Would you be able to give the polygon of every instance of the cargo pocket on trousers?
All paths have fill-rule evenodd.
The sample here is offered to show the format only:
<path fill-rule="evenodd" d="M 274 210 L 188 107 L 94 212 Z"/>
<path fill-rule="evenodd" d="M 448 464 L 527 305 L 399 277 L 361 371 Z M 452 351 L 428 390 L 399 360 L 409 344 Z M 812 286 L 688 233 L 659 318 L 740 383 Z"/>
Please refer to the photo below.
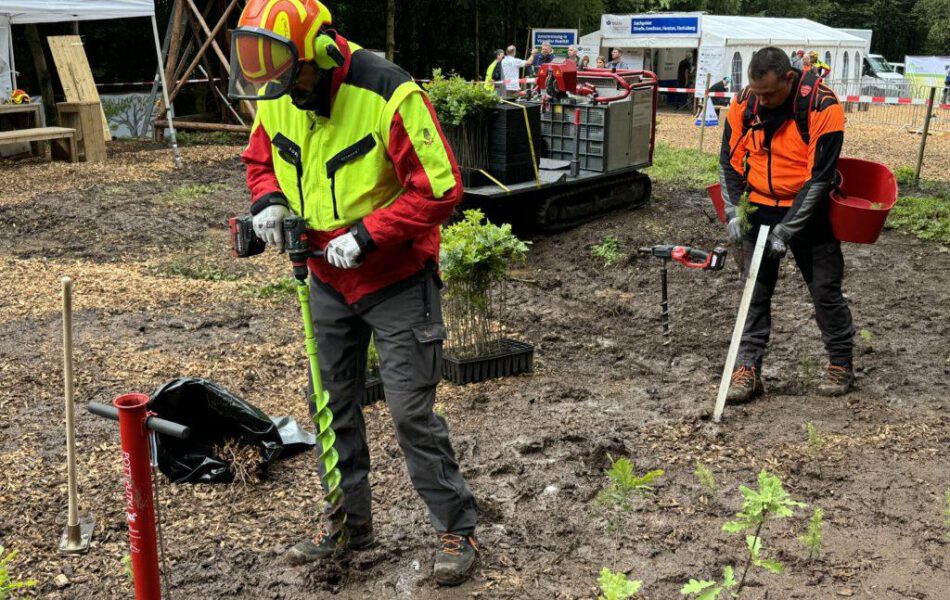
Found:
<path fill-rule="evenodd" d="M 420 376 L 420 381 L 428 385 L 436 385 L 441 378 L 442 346 L 447 336 L 446 327 L 441 323 L 425 323 L 412 326 L 412 330 L 417 343 L 416 362 L 415 367 Z"/>

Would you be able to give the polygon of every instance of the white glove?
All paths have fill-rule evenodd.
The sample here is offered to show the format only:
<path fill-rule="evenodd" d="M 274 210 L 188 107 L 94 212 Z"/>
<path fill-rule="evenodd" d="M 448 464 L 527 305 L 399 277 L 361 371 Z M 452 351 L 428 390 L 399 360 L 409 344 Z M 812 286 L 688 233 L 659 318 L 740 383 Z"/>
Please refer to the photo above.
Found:
<path fill-rule="evenodd" d="M 735 244 L 741 245 L 744 237 L 742 230 L 742 220 L 738 217 L 734 217 L 729 220 L 726 227 L 727 229 L 727 237 Z"/>
<path fill-rule="evenodd" d="M 257 236 L 267 244 L 274 247 L 279 251 L 283 251 L 283 219 L 290 215 L 288 209 L 281 205 L 275 204 L 267 207 L 253 217 L 253 228 Z"/>
<path fill-rule="evenodd" d="M 355 237 L 352 233 L 346 233 L 331 240 L 325 249 L 324 256 L 328 263 L 335 267 L 343 269 L 351 269 L 357 267 L 361 264 L 361 257 L 362 251 Z"/>

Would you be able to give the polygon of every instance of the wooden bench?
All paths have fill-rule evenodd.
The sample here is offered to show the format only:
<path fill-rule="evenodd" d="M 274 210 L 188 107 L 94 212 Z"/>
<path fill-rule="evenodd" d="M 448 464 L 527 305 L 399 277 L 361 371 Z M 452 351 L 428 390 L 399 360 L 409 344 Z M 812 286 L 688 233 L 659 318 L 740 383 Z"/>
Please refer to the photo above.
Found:
<path fill-rule="evenodd" d="M 9 143 L 29 143 L 49 141 L 51 149 L 51 158 L 62 158 L 69 162 L 78 162 L 78 155 L 76 141 L 76 129 L 61 127 L 41 127 L 0 132 L 0 144 Z"/>

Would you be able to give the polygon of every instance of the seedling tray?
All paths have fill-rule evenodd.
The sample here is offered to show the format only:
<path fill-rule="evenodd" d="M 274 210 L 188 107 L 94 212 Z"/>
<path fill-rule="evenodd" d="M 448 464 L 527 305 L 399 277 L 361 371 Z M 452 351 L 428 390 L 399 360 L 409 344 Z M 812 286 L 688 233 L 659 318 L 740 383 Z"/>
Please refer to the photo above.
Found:
<path fill-rule="evenodd" d="M 457 358 L 447 354 L 443 356 L 443 364 L 442 373 L 444 379 L 456 384 L 476 383 L 487 380 L 529 372 L 533 371 L 533 346 L 527 343 L 510 339 L 504 338 L 498 341 L 498 349 L 490 354 L 469 358 Z"/>
<path fill-rule="evenodd" d="M 380 400 L 385 400 L 384 390 L 382 380 L 378 377 L 369 377 L 366 380 L 362 398 L 362 406 L 368 406 Z"/>

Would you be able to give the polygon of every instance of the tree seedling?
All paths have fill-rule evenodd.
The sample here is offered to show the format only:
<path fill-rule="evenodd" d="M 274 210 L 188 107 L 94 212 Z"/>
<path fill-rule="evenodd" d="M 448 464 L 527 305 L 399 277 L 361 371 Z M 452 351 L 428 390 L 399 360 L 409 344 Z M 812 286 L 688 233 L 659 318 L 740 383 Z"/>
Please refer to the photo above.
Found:
<path fill-rule="evenodd" d="M 620 247 L 619 240 L 613 236 L 606 236 L 600 243 L 593 246 L 591 252 L 593 256 L 602 260 L 604 267 L 609 267 L 619 262 L 623 257 Z"/>
<path fill-rule="evenodd" d="M 807 453 L 809 457 L 816 466 L 818 470 L 819 478 L 822 478 L 822 471 L 821 464 L 824 453 L 825 440 L 819 433 L 816 427 L 811 422 L 807 422 L 806 427 L 808 437 L 807 446 Z"/>
<path fill-rule="evenodd" d="M 33 579 L 28 579 L 24 580 L 20 577 L 13 579 L 10 573 L 10 565 L 18 552 L 14 550 L 7 553 L 4 547 L 0 544 L 0 600 L 7 600 L 13 597 L 11 592 L 22 589 L 33 587 L 38 583 Z"/>
<path fill-rule="evenodd" d="M 799 360 L 799 371 L 800 377 L 804 380 L 811 380 L 815 378 L 819 369 L 819 362 L 817 358 L 811 355 L 804 355 Z"/>
<path fill-rule="evenodd" d="M 629 580 L 625 574 L 621 572 L 616 573 L 605 567 L 601 571 L 598 580 L 602 594 L 598 596 L 598 600 L 624 600 L 633 596 L 638 593 L 642 585 L 642 580 Z"/>
<path fill-rule="evenodd" d="M 867 352 L 873 352 L 873 346 L 872 342 L 874 337 L 871 331 L 867 329 L 861 329 L 858 334 L 862 341 L 866 344 Z"/>
<path fill-rule="evenodd" d="M 804 508 L 806 504 L 792 500 L 784 489 L 780 479 L 763 469 L 758 475 L 758 491 L 740 485 L 740 491 L 744 497 L 742 510 L 736 515 L 737 520 L 728 522 L 723 525 L 722 530 L 729 533 L 739 533 L 753 529 L 754 533 L 745 537 L 748 551 L 748 557 L 734 595 L 737 598 L 744 584 L 750 567 L 755 565 L 774 573 L 780 573 L 784 567 L 779 561 L 762 559 L 761 531 L 766 522 L 792 516 L 795 508 Z"/>
<path fill-rule="evenodd" d="M 950 540 L 950 487 L 945 492 L 945 507 L 943 512 L 944 522 L 945 527 L 948 529 L 947 536 Z"/>
<path fill-rule="evenodd" d="M 134 572 L 132 568 L 132 564 L 131 555 L 127 553 L 123 556 L 122 560 L 123 570 L 127 580 L 130 585 L 134 585 Z"/>
<path fill-rule="evenodd" d="M 653 488 L 650 483 L 665 473 L 660 469 L 653 470 L 641 475 L 635 475 L 630 459 L 622 458 L 615 460 L 608 455 L 611 462 L 611 468 L 606 472 L 611 481 L 609 485 L 598 494 L 598 501 L 602 504 L 617 506 L 624 511 L 632 510 L 632 499 L 636 496 L 641 496 L 652 492 Z"/>
<path fill-rule="evenodd" d="M 717 483 L 713 473 L 706 465 L 697 462 L 694 474 L 698 479 L 701 486 L 705 490 L 711 495 L 715 495 L 718 489 Z"/>
<path fill-rule="evenodd" d="M 736 587 L 737 583 L 734 577 L 734 571 L 733 566 L 729 565 L 723 568 L 723 576 L 722 581 L 690 579 L 688 583 L 683 586 L 680 591 L 681 595 L 686 596 L 692 596 L 697 600 L 717 600 L 724 591 L 735 596 L 738 595 L 731 592 L 732 588 Z"/>
<path fill-rule="evenodd" d="M 740 219 L 741 231 L 744 236 L 752 229 L 751 215 L 755 213 L 758 209 L 758 206 L 751 204 L 748 193 L 744 193 L 740 199 L 737 209 L 737 217 Z"/>
<path fill-rule="evenodd" d="M 813 560 L 819 557 L 822 548 L 823 540 L 823 509 L 816 507 L 811 518 L 810 518 L 807 530 L 805 534 L 798 538 L 808 551 L 808 556 L 809 560 Z"/>

